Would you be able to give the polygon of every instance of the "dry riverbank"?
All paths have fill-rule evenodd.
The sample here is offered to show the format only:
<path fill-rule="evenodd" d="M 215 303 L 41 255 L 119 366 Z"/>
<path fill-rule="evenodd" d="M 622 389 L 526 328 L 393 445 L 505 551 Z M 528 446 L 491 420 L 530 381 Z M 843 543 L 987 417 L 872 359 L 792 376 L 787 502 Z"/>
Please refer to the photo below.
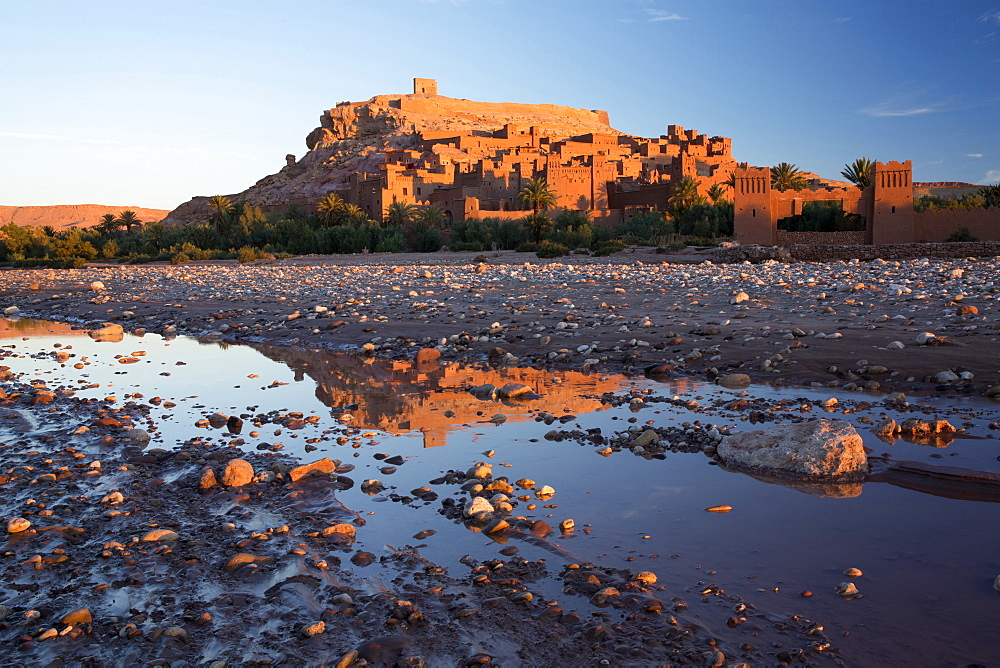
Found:
<path fill-rule="evenodd" d="M 307 257 L 254 266 L 218 263 L 171 266 L 96 266 L 73 271 L 9 270 L 0 272 L 0 308 L 18 307 L 21 315 L 82 323 L 117 322 L 127 329 L 206 336 L 225 341 L 264 341 L 302 346 L 366 348 L 382 356 L 408 357 L 425 347 L 437 347 L 444 359 L 490 359 L 494 362 L 632 372 L 658 366 L 660 375 L 707 377 L 739 372 L 770 383 L 813 384 L 866 389 L 984 394 L 1000 383 L 997 301 L 999 263 L 996 259 L 914 260 L 816 263 L 710 264 L 707 253 L 668 258 L 646 250 L 605 258 L 573 257 L 548 262 L 519 253 Z"/>

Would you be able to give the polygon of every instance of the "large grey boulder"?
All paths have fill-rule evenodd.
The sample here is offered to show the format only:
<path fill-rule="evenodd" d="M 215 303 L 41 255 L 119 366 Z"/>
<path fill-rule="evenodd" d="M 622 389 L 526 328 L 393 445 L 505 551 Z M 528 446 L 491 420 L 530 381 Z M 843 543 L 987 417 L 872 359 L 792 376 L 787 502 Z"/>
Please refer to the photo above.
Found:
<path fill-rule="evenodd" d="M 820 419 L 785 425 L 777 425 L 761 431 L 740 432 L 726 437 L 718 446 L 717 453 L 726 465 L 739 468 L 799 476 L 816 476 L 831 477 L 865 473 L 869 468 L 861 437 L 852 425 L 845 421 Z"/>

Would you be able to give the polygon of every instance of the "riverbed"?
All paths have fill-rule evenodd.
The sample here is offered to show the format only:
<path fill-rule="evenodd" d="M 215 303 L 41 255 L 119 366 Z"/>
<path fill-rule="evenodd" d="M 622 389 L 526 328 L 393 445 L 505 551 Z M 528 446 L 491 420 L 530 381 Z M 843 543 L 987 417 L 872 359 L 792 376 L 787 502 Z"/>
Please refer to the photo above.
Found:
<path fill-rule="evenodd" d="M 817 388 L 753 386 L 738 391 L 687 379 L 659 382 L 650 378 L 435 362 L 420 364 L 299 347 L 239 346 L 151 335 L 101 343 L 63 325 L 20 321 L 20 336 L 4 339 L 2 361 L 22 380 L 74 388 L 75 399 L 109 403 L 146 402 L 149 449 L 172 450 L 193 439 L 250 452 L 281 453 L 303 462 L 329 457 L 355 466 L 352 485 L 336 492 L 337 501 L 364 519 L 355 547 L 383 557 L 405 546 L 450 572 L 461 572 L 466 557 L 481 561 L 517 554 L 519 559 L 546 561 L 553 571 L 578 561 L 612 569 L 654 572 L 660 584 L 687 597 L 691 615 L 710 628 L 724 628 L 732 614 L 696 604 L 702 586 L 736 593 L 755 609 L 819 621 L 835 655 L 852 666 L 879 663 L 991 664 L 1000 660 L 1000 632 L 992 622 L 1000 606 L 992 581 L 1000 574 L 1000 504 L 986 500 L 935 495 L 878 482 L 810 487 L 727 471 L 700 452 L 669 451 L 659 456 L 636 456 L 625 448 L 606 453 L 579 434 L 607 437 L 652 426 L 689 430 L 753 430 L 748 409 L 730 408 L 741 399 L 780 422 L 817 416 L 851 421 L 873 456 L 1000 473 L 996 404 L 981 398 L 927 396 L 886 403 L 886 395 Z M 555 495 L 538 500 L 526 489 L 513 514 L 554 527 L 571 518 L 576 529 L 550 536 L 545 544 L 494 536 L 449 517 L 442 500 L 467 498 L 459 485 L 442 480 L 449 471 L 463 471 L 479 463 L 492 464 L 494 475 L 553 487 Z M 946 419 L 960 429 L 956 437 L 923 444 L 877 439 L 870 429 L 879 418 L 915 416 Z M 477 399 L 468 388 L 514 382 L 532 387 L 530 400 Z M 542 597 L 562 598 L 563 583 L 550 575 L 532 584 Z M 241 433 L 207 423 L 212 414 L 243 417 Z M 837 584 L 851 580 L 862 596 L 847 600 L 836 593 Z M 582 617 L 596 611 L 585 599 L 574 603 Z M 819 403 L 837 397 L 836 409 L 823 410 Z M 705 511 L 720 505 L 732 506 L 728 513 Z M 422 488 L 435 492 L 425 499 L 412 492 Z M 852 579 L 843 574 L 852 567 L 863 574 Z"/>

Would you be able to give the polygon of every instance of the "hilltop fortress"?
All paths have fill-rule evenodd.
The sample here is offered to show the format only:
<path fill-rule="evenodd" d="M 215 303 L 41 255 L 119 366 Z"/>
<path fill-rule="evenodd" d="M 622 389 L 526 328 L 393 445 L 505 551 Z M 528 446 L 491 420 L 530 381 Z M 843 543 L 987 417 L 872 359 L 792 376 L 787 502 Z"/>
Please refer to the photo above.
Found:
<path fill-rule="evenodd" d="M 393 202 L 442 207 L 451 222 L 484 217 L 517 218 L 525 215 L 517 204 L 517 195 L 529 179 L 542 176 L 557 195 L 560 207 L 589 211 L 595 220 L 618 221 L 624 211 L 666 208 L 671 183 L 685 176 L 697 177 L 702 195 L 714 184 L 724 182 L 736 168 L 730 138 L 703 135 L 676 125 L 668 126 L 668 133 L 654 139 L 627 135 L 610 126 L 607 112 L 543 104 L 488 103 L 438 96 L 435 80 L 415 79 L 412 95 L 380 95 L 363 102 L 343 102 L 321 114 L 320 125 L 306 136 L 308 152 L 300 161 L 288 155 L 286 167 L 231 198 L 270 208 L 294 203 L 309 208 L 331 191 L 377 220 Z M 187 221 L 208 217 L 203 198 L 196 198 L 173 211 L 170 219 Z"/>
<path fill-rule="evenodd" d="M 231 198 L 274 211 L 294 204 L 308 212 L 327 194 L 336 193 L 347 203 L 358 206 L 370 219 L 381 220 L 391 203 L 442 208 L 448 225 L 473 218 L 519 219 L 525 215 L 517 196 L 529 179 L 544 178 L 556 196 L 559 208 L 587 211 L 596 223 L 616 223 L 640 211 L 665 210 L 679 180 L 689 176 L 697 180 L 699 194 L 706 196 L 714 184 L 735 183 L 724 191 L 735 207 L 734 225 L 737 242 L 765 245 L 800 243 L 875 244 L 942 241 L 962 226 L 983 239 L 995 239 L 997 234 L 993 211 L 913 213 L 914 186 L 910 161 L 877 163 L 872 185 L 862 190 L 845 183 L 813 179 L 808 190 L 780 192 L 771 188 L 769 169 L 736 162 L 732 155 L 732 140 L 669 124 L 666 135 L 650 138 L 626 134 L 611 127 L 607 112 L 545 104 L 489 103 L 439 96 L 436 80 L 416 78 L 410 95 L 379 95 L 362 102 L 342 102 L 322 113 L 319 126 L 306 136 L 307 154 L 299 160 L 287 155 L 285 167 Z M 859 232 L 825 233 L 782 232 L 776 228 L 779 219 L 801 213 L 806 202 L 836 201 L 843 211 L 865 217 L 868 229 Z M 197 197 L 173 210 L 166 220 L 183 223 L 208 219 L 206 197 Z"/>

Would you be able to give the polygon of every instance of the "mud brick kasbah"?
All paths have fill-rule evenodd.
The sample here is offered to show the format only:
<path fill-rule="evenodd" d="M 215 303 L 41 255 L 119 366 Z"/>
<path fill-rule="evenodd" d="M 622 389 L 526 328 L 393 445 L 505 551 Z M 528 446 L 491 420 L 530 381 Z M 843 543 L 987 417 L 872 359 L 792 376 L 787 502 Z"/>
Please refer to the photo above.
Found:
<path fill-rule="evenodd" d="M 364 102 L 342 102 L 322 113 L 319 126 L 305 138 L 309 152 L 300 160 L 286 155 L 286 167 L 233 197 L 272 211 L 293 204 L 309 210 L 331 192 L 377 221 L 393 203 L 441 207 L 449 225 L 472 218 L 520 219 L 525 215 L 517 196 L 530 179 L 543 178 L 557 197 L 557 208 L 586 211 L 594 224 L 612 224 L 644 211 L 665 210 L 679 180 L 689 176 L 697 180 L 699 194 L 706 195 L 713 185 L 736 182 L 724 192 L 734 203 L 735 238 L 739 243 L 771 246 L 781 242 L 776 221 L 802 212 L 805 202 L 838 201 L 845 212 L 859 214 L 869 222 L 857 243 L 884 244 L 943 241 L 962 226 L 984 241 L 1000 240 L 997 210 L 913 212 L 914 186 L 911 161 L 877 162 L 873 184 L 863 189 L 815 178 L 804 191 L 772 189 L 769 169 L 735 161 L 729 137 L 709 136 L 678 125 L 668 125 L 666 134 L 652 138 L 626 134 L 611 127 L 607 111 L 538 104 L 480 102 L 439 95 L 437 80 L 414 78 L 412 94 L 378 95 Z M 191 222 L 209 215 L 203 198 L 195 198 L 172 211 L 167 221 Z"/>

